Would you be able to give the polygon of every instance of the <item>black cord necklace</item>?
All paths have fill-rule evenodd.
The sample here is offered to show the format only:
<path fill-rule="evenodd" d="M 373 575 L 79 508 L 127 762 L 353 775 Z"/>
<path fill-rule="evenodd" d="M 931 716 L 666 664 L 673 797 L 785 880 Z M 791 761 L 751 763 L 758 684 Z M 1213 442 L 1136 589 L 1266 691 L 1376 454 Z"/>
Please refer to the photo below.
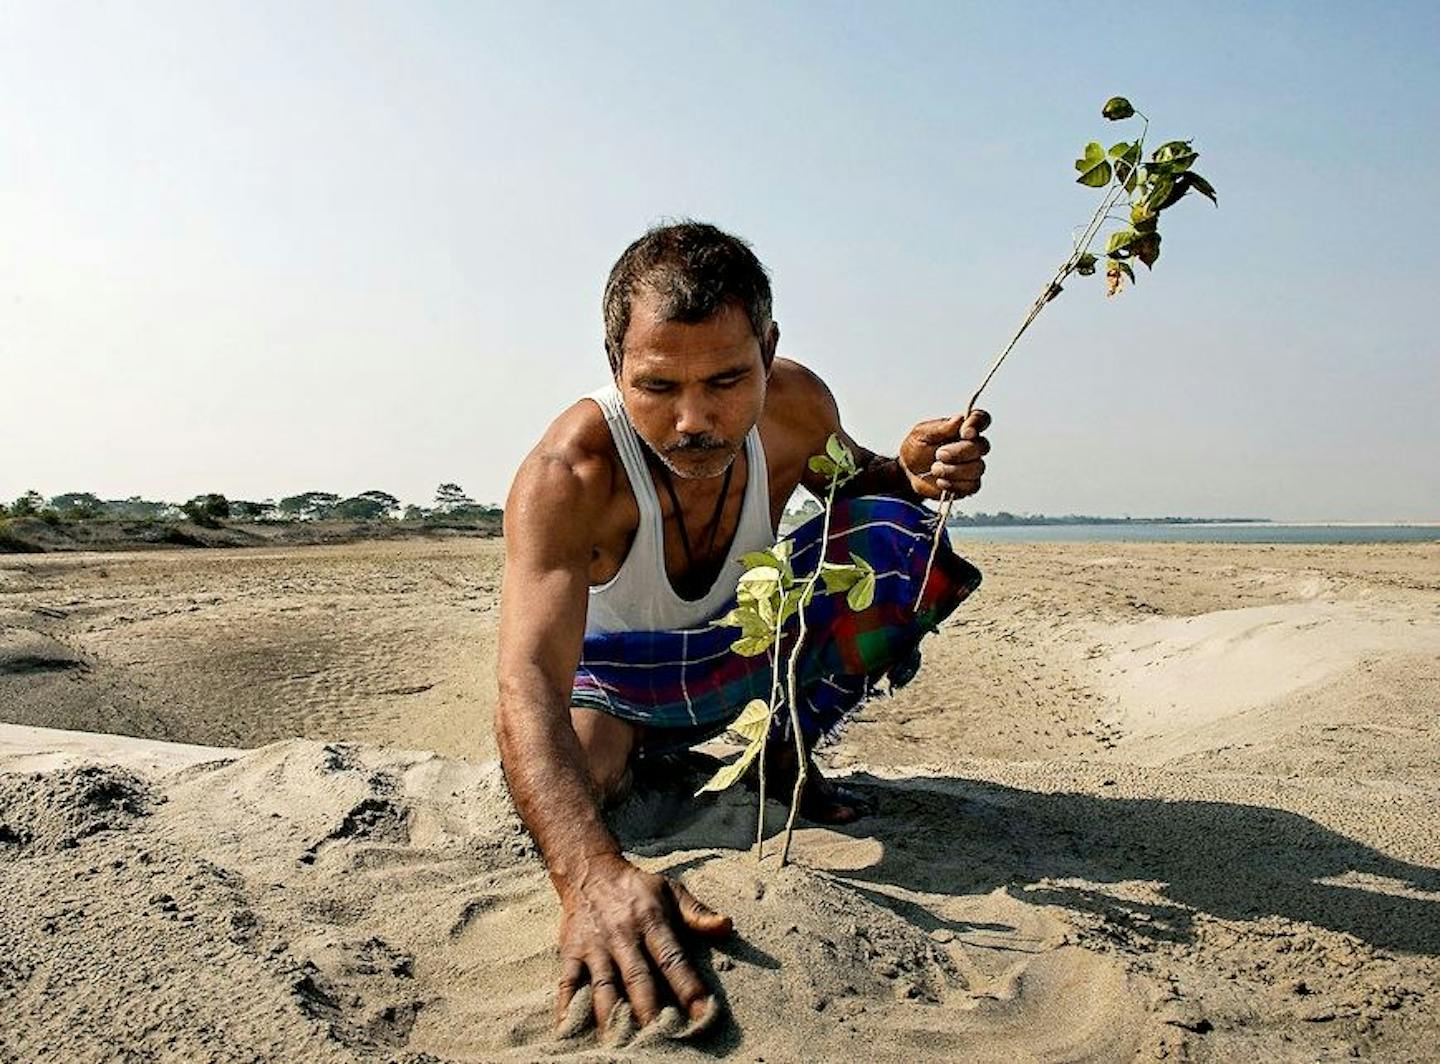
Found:
<path fill-rule="evenodd" d="M 688 575 L 694 564 L 694 558 L 685 522 L 684 513 L 668 468 L 661 462 L 659 469 L 661 478 L 674 507 L 680 539 L 686 562 Z M 715 509 L 707 526 L 704 549 L 707 553 L 713 550 L 726 504 L 735 464 L 733 460 L 725 471 Z"/>

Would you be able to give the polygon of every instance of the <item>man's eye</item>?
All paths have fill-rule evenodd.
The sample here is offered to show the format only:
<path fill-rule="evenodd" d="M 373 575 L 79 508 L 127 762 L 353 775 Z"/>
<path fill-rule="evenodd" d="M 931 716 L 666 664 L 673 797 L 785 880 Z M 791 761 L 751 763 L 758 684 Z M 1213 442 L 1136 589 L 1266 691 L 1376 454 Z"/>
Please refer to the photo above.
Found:
<path fill-rule="evenodd" d="M 642 389 L 651 394 L 662 394 L 668 392 L 673 388 L 669 383 L 651 382 L 641 385 Z"/>

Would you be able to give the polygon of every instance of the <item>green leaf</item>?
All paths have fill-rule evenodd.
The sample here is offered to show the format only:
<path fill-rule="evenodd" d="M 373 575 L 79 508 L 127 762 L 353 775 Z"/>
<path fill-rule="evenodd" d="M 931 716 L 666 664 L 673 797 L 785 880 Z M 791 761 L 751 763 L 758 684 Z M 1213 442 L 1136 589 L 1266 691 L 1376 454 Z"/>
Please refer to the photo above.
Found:
<path fill-rule="evenodd" d="M 1134 203 L 1131 208 L 1131 215 L 1132 226 L 1136 227 L 1154 218 L 1153 213 L 1147 209 L 1143 201 Z"/>
<path fill-rule="evenodd" d="M 733 642 L 730 649 L 741 656 L 752 657 L 765 653 L 774 642 L 774 636 L 769 631 L 761 635 L 749 636 L 743 636 Z"/>
<path fill-rule="evenodd" d="M 828 562 L 822 564 L 821 577 L 829 594 L 848 590 L 863 574 L 863 570 L 857 566 Z"/>
<path fill-rule="evenodd" d="M 1218 201 L 1215 189 L 1209 182 L 1198 174 L 1191 171 L 1186 174 L 1188 187 L 1193 189 L 1211 200 L 1218 207 Z"/>
<path fill-rule="evenodd" d="M 1188 170 L 1198 157 L 1198 152 L 1191 148 L 1189 141 L 1171 141 L 1162 145 L 1152 153 L 1152 159 L 1156 168 L 1172 175 L 1177 175 Z"/>
<path fill-rule="evenodd" d="M 768 597 L 781 587 L 781 572 L 774 565 L 762 564 L 749 569 L 737 580 L 737 593 L 741 598 L 750 597 L 757 599 Z"/>
<path fill-rule="evenodd" d="M 1091 187 L 1104 187 L 1111 181 L 1112 169 L 1110 163 L 1102 159 L 1099 163 L 1081 173 L 1076 182 Z"/>
<path fill-rule="evenodd" d="M 710 622 L 708 627 L 743 627 L 743 611 L 739 608 L 731 610 L 724 615 Z"/>
<path fill-rule="evenodd" d="M 747 570 L 767 566 L 778 568 L 779 560 L 772 550 L 766 550 L 748 552 L 740 557 L 740 562 Z"/>
<path fill-rule="evenodd" d="M 740 606 L 728 613 L 723 617 L 711 623 L 711 627 L 740 627 L 742 639 L 771 635 L 773 626 L 762 617 L 756 607 L 752 606 Z"/>
<path fill-rule="evenodd" d="M 1115 121 L 1131 118 L 1135 112 L 1133 106 L 1125 97 L 1115 96 L 1108 99 L 1102 108 L 1102 116 L 1108 120 Z"/>
<path fill-rule="evenodd" d="M 1173 178 L 1165 174 L 1157 174 L 1151 184 L 1141 202 L 1148 212 L 1157 213 L 1173 203 L 1172 195 L 1175 190 L 1175 182 Z"/>
<path fill-rule="evenodd" d="M 779 629 L 776 622 L 776 615 L 780 594 L 778 589 L 770 594 L 739 596 L 737 588 L 737 594 L 743 606 L 748 601 L 759 621 L 759 627 L 753 630 L 760 634 L 772 634 Z"/>
<path fill-rule="evenodd" d="M 1122 141 L 1112 146 L 1109 150 L 1109 155 L 1115 159 L 1133 165 L 1137 164 L 1140 160 L 1141 146 L 1139 141 L 1132 142 Z"/>
<path fill-rule="evenodd" d="M 1160 236 L 1157 231 L 1140 235 L 1138 239 L 1131 244 L 1130 249 L 1134 257 L 1145 264 L 1147 268 L 1152 268 L 1160 253 Z"/>
<path fill-rule="evenodd" d="M 751 742 L 736 760 L 720 769 L 696 792 L 696 796 L 702 793 L 724 791 L 739 781 L 758 755 L 763 743 L 760 739 Z"/>
<path fill-rule="evenodd" d="M 728 726 L 730 730 L 753 742 L 758 740 L 765 735 L 769 727 L 772 713 L 770 705 L 763 699 L 757 698 L 749 701 L 735 721 Z"/>
<path fill-rule="evenodd" d="M 827 438 L 826 453 L 837 466 L 842 468 L 849 464 L 854 464 L 850 452 L 840 440 L 836 434 L 832 434 Z"/>
<path fill-rule="evenodd" d="M 1111 234 L 1107 243 L 1106 255 L 1113 258 L 1120 252 L 1128 247 L 1140 235 L 1132 230 L 1120 230 Z"/>
<path fill-rule="evenodd" d="M 1088 252 L 1080 256 L 1076 263 L 1075 272 L 1082 276 L 1090 276 L 1094 274 L 1096 269 L 1096 256 Z"/>
<path fill-rule="evenodd" d="M 749 552 L 741 556 L 740 562 L 745 568 L 747 572 L 759 568 L 775 568 L 780 575 L 782 586 L 790 586 L 794 580 L 790 559 L 792 545 L 789 540 L 783 540 L 766 550 Z"/>
<path fill-rule="evenodd" d="M 864 574 L 847 593 L 846 597 L 847 603 L 852 610 L 858 612 L 867 609 L 873 602 L 876 580 L 873 570 Z"/>
<path fill-rule="evenodd" d="M 1099 142 L 1092 141 L 1087 144 L 1080 159 L 1075 160 L 1075 170 L 1083 172 L 1091 168 L 1106 158 L 1105 150 Z"/>
<path fill-rule="evenodd" d="M 831 459 L 823 455 L 815 455 L 808 460 L 808 466 L 811 471 L 828 478 L 833 478 L 839 469 Z"/>

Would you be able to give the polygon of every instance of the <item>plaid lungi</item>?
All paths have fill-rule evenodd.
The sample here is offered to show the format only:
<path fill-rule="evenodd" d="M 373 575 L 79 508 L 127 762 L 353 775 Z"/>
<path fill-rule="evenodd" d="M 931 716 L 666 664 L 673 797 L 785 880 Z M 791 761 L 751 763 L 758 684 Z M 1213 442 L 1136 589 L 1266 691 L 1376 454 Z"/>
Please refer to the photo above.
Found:
<path fill-rule="evenodd" d="M 864 611 L 851 611 L 843 594 L 818 593 L 806 611 L 807 639 L 796 671 L 801 730 L 811 742 L 836 733 L 846 717 L 874 693 L 881 678 L 910 671 L 922 638 L 935 629 L 981 582 L 980 571 L 956 555 L 944 536 L 917 612 L 916 591 L 926 566 L 936 516 L 917 504 L 891 497 L 867 496 L 835 502 L 826 559 L 848 565 L 851 553 L 867 560 L 876 571 L 875 598 Z M 657 753 L 696 743 L 722 732 L 751 698 L 770 699 L 772 665 L 768 654 L 746 657 L 729 649 L 740 629 L 711 626 L 667 631 L 610 632 L 586 636 L 572 691 L 572 705 L 594 709 L 644 726 L 640 753 Z M 791 532 L 793 569 L 798 577 L 814 571 L 823 519 L 817 515 Z M 782 674 L 799 619 L 790 620 L 782 646 Z M 775 714 L 776 733 L 789 735 L 789 713 Z M 733 599 L 716 617 L 734 607 Z"/>

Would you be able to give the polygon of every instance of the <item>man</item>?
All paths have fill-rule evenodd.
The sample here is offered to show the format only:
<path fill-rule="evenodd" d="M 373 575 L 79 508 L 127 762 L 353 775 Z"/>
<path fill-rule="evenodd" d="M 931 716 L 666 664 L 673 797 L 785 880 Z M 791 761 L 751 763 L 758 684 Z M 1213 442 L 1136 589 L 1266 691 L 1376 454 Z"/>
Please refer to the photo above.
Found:
<path fill-rule="evenodd" d="M 740 554 L 771 546 L 783 507 L 800 484 L 823 496 L 827 482 L 807 465 L 834 433 L 854 451 L 862 472 L 849 484 L 828 552 L 847 549 L 852 535 L 887 555 L 874 607 L 849 622 L 877 625 L 859 657 L 840 630 L 816 632 L 804 705 L 807 748 L 866 696 L 881 675 L 902 680 L 921 637 L 978 583 L 979 575 L 944 547 L 917 617 L 915 607 L 929 544 L 929 526 L 918 500 L 978 491 L 989 445 L 981 434 L 991 420 L 984 412 L 920 422 L 901 443 L 898 460 L 873 454 L 847 437 L 825 382 L 799 364 L 775 357 L 779 338 L 766 270 L 743 242 L 708 225 L 685 223 L 654 229 L 628 247 L 611 272 L 604 296 L 604 319 L 613 385 L 565 410 L 522 464 L 507 498 L 496 733 L 507 779 L 520 815 L 537 840 L 562 905 L 560 1013 L 588 982 L 596 1025 L 604 1031 L 616 1002 L 626 999 L 643 1025 L 671 998 L 694 1019 L 706 1014 L 710 996 L 688 961 L 676 931 L 723 937 L 731 921 L 700 903 L 677 882 L 643 872 L 625 859 L 602 817 L 602 806 L 625 792 L 634 760 L 717 735 L 745 702 L 736 692 L 769 689 L 768 663 L 725 652 L 737 632 L 705 625 L 725 612 L 734 590 Z M 812 819 L 843 823 L 865 812 L 861 803 L 815 775 L 802 811 Z M 792 741 L 769 744 L 792 754 L 782 771 L 796 770 Z M 655 678 L 673 667 L 678 682 L 666 688 Z M 708 639 L 714 652 L 695 654 L 694 644 Z"/>

